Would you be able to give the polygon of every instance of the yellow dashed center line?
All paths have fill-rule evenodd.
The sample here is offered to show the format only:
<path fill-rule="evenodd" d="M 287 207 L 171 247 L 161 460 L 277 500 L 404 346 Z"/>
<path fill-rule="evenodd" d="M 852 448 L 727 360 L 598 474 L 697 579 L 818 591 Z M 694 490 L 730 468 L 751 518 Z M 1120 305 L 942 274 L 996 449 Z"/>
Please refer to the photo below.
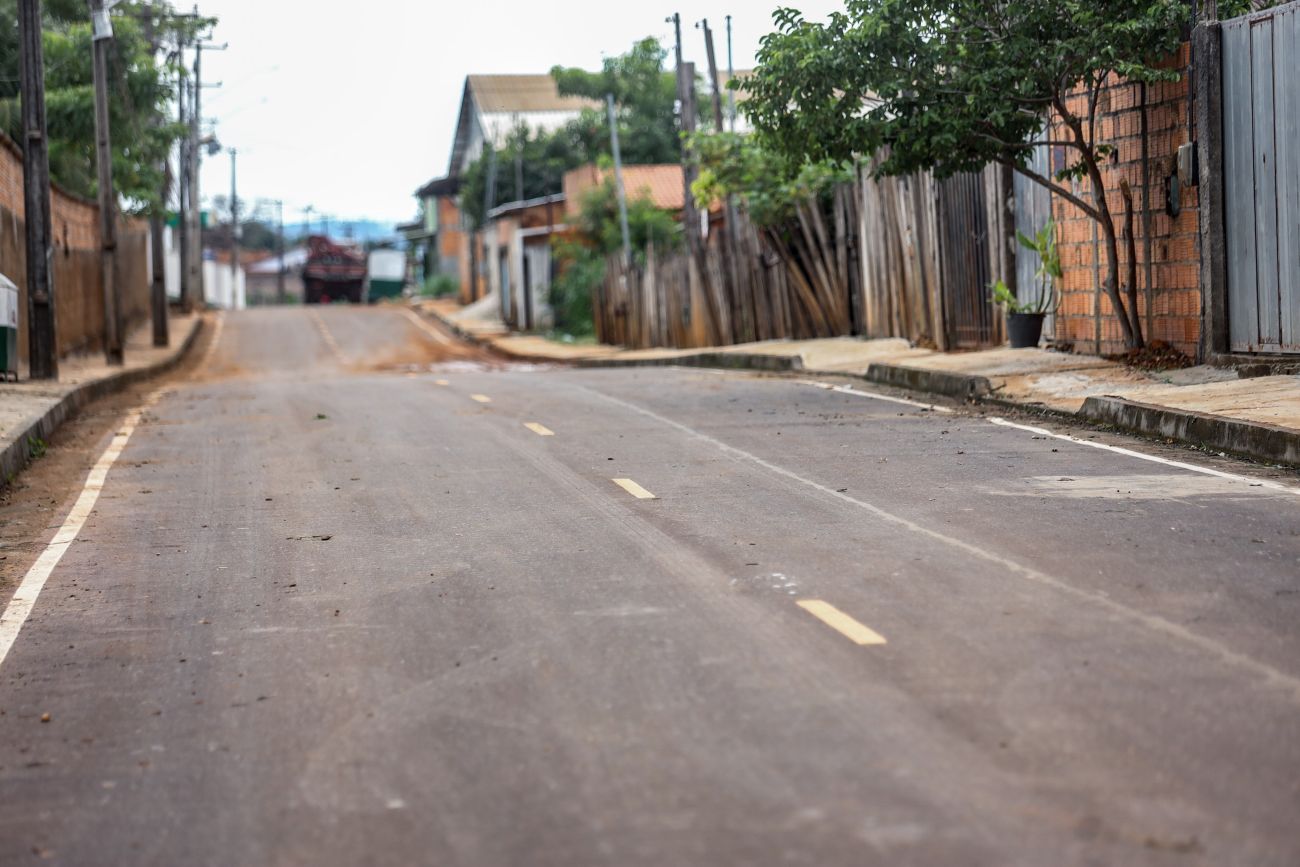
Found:
<path fill-rule="evenodd" d="M 334 337 L 317 311 L 312 310 L 311 314 L 316 325 L 323 339 L 337 360 L 344 365 L 347 361 Z"/>
<path fill-rule="evenodd" d="M 450 382 L 445 379 L 439 379 L 435 381 L 435 385 L 440 386 L 449 386 Z"/>
<path fill-rule="evenodd" d="M 622 478 L 614 478 L 613 482 L 638 499 L 657 499 L 656 496 L 635 482 L 630 479 Z"/>
<path fill-rule="evenodd" d="M 887 644 L 883 636 L 823 600 L 804 599 L 798 601 L 797 605 L 860 646 Z"/>
<path fill-rule="evenodd" d="M 554 436 L 554 432 L 538 422 L 528 422 L 523 425 L 529 430 L 540 436 Z"/>
<path fill-rule="evenodd" d="M 485 395 L 481 394 L 471 394 L 471 399 L 477 402 L 485 404 L 491 403 L 491 398 Z"/>

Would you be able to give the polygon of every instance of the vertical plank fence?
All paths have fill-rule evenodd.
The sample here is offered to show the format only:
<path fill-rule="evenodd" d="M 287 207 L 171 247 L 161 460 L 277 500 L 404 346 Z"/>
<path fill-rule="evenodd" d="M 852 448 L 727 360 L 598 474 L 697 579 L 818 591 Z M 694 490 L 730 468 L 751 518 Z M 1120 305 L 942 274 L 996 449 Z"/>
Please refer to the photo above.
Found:
<path fill-rule="evenodd" d="M 938 348 L 988 346 L 1001 340 L 1000 320 L 989 303 L 988 283 L 1001 277 L 1014 286 L 1014 258 L 1005 253 L 1002 233 L 1010 231 L 1004 186 L 995 168 L 938 182 L 927 174 L 898 178 L 872 179 L 868 163 L 854 182 L 840 184 L 819 200 L 796 202 L 794 218 L 779 226 L 759 227 L 738 207 L 734 227 L 714 228 L 699 253 L 646 251 L 645 264 L 624 267 L 619 256 L 608 259 L 605 280 L 592 297 L 598 340 L 634 348 L 661 347 L 693 348 L 755 341 L 843 336 L 896 337 Z"/>

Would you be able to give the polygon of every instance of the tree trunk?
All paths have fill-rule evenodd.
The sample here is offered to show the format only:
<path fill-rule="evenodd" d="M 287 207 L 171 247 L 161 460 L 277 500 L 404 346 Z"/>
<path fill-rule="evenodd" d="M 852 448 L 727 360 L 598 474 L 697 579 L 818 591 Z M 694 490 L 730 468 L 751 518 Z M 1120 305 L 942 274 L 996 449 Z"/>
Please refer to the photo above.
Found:
<path fill-rule="evenodd" d="M 1099 169 L 1093 160 L 1087 160 L 1090 179 L 1096 194 L 1094 198 L 1101 228 L 1105 237 L 1106 269 L 1107 276 L 1103 286 L 1107 296 L 1111 302 L 1114 314 L 1119 320 L 1125 345 L 1129 349 L 1139 349 L 1143 346 L 1140 325 L 1135 332 L 1136 311 L 1130 316 L 1119 290 L 1119 270 L 1118 239 L 1113 216 L 1106 201 L 1104 183 Z"/>

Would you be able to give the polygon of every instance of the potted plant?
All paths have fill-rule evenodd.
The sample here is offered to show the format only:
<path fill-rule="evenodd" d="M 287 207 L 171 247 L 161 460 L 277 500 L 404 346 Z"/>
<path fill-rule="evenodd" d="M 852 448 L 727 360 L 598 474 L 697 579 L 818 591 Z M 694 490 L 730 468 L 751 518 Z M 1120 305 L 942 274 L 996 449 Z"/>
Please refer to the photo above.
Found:
<path fill-rule="evenodd" d="M 1007 328 L 1011 349 L 1036 347 L 1040 340 L 1045 316 L 1055 308 L 1055 281 L 1062 277 L 1060 259 L 1056 248 L 1054 220 L 1049 220 L 1032 238 L 1017 230 L 1017 239 L 1021 246 L 1038 254 L 1040 264 L 1035 273 L 1035 284 L 1038 289 L 1037 298 L 1022 302 L 1001 279 L 992 284 L 993 303 L 1004 308 L 1007 316 Z"/>

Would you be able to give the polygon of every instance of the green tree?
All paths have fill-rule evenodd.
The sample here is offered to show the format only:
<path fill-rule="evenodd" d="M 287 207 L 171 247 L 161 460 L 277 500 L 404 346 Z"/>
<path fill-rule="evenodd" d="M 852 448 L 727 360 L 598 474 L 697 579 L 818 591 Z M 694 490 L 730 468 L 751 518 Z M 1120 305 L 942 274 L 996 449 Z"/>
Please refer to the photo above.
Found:
<path fill-rule="evenodd" d="M 553 250 L 560 267 L 551 287 L 550 298 L 557 329 L 573 335 L 588 335 L 594 330 L 592 295 L 606 277 L 606 258 L 623 250 L 614 181 L 608 177 L 605 182 L 587 191 L 582 198 L 580 213 L 574 222 L 575 236 L 557 239 Z M 629 234 L 634 262 L 644 266 L 650 245 L 660 252 L 668 252 L 679 248 L 682 243 L 682 228 L 672 213 L 656 207 L 646 194 L 629 191 L 628 208 Z"/>
<path fill-rule="evenodd" d="M 1127 345 L 1136 349 L 1144 344 L 1136 304 L 1135 265 L 1130 263 L 1126 301 L 1120 290 L 1117 220 L 1103 194 L 1102 167 L 1115 148 L 1098 136 L 1099 97 L 1110 75 L 1143 82 L 1175 81 L 1180 73 L 1159 64 L 1177 48 L 1189 8 L 1183 0 L 907 0 L 848 0 L 846 11 L 821 24 L 805 21 L 797 11 L 786 8 L 775 13 L 777 29 L 762 40 L 756 75 L 745 83 L 751 97 L 744 105 L 762 144 L 794 160 L 847 160 L 869 153 L 879 154 L 878 175 L 900 175 L 930 168 L 939 177 L 979 169 L 991 161 L 1010 166 L 1080 209 L 1101 227 L 1107 264 L 1104 289 L 1116 313 Z M 1031 171 L 1032 142 L 1063 148 L 1069 159 L 1049 177 Z M 1091 200 L 1076 193 L 1071 181 L 1086 179 L 1097 194 Z"/>
<path fill-rule="evenodd" d="M 675 115 L 676 95 L 675 74 L 664 69 L 667 52 L 654 37 L 647 37 L 633 45 L 627 53 L 604 60 L 602 70 L 598 72 L 556 66 L 550 71 L 562 95 L 587 97 L 604 105 L 608 94 L 613 94 L 617 110 L 623 159 L 629 164 L 677 163 L 681 157 L 681 140 Z M 604 109 L 590 111 L 579 123 L 589 126 L 594 124 L 605 131 L 605 142 L 600 152 L 609 153 L 607 122 Z"/>
<path fill-rule="evenodd" d="M 152 41 L 162 42 L 209 28 L 214 20 L 180 17 L 168 3 L 128 0 L 113 11 L 114 38 L 109 56 L 109 98 L 114 180 L 123 208 L 132 212 L 146 212 L 162 205 L 162 165 L 175 141 L 186 131 L 170 119 L 175 95 L 175 77 L 183 72 L 158 56 Z M 43 42 L 46 83 L 46 104 L 51 175 L 57 183 L 77 194 L 93 198 L 97 189 L 94 137 L 94 109 L 91 28 L 86 3 L 75 0 L 47 0 L 43 5 Z M 0 128 L 16 139 L 21 139 L 16 0 L 0 0 Z"/>

